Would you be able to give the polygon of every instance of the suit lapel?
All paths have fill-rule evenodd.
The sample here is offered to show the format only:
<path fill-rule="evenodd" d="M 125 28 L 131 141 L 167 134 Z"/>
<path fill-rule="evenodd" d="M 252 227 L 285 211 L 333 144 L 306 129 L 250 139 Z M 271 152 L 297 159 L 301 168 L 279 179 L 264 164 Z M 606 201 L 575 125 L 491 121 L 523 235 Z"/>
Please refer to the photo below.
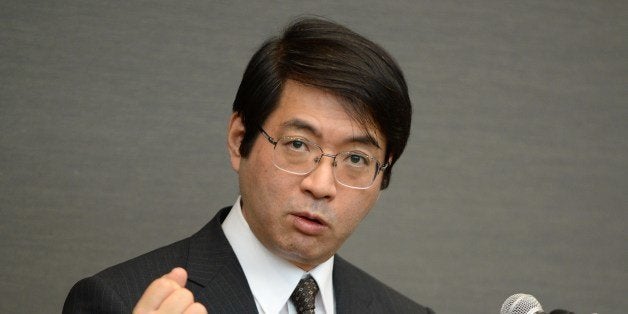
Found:
<path fill-rule="evenodd" d="M 254 299 L 243 271 L 221 228 L 221 224 L 229 212 L 230 208 L 223 208 L 204 228 L 191 237 L 188 265 L 188 281 L 194 283 L 193 291 L 198 302 L 205 304 L 209 313 L 257 313 L 257 308 Z"/>
<path fill-rule="evenodd" d="M 229 212 L 230 208 L 223 208 L 218 213 L 204 228 L 191 237 L 187 269 L 188 273 L 188 286 L 194 294 L 197 301 L 205 305 L 209 313 L 257 313 L 257 308 L 249 286 L 243 271 L 235 255 L 222 230 L 221 225 Z M 362 281 L 356 271 L 350 264 L 337 255 L 334 260 L 333 280 L 335 301 L 337 313 L 369 313 L 373 299 L 369 290 L 359 286 Z"/>
<path fill-rule="evenodd" d="M 370 290 L 364 288 L 359 286 L 362 281 L 356 274 L 355 271 L 350 264 L 343 259 L 336 255 L 334 259 L 334 266 L 332 278 L 333 278 L 334 292 L 337 313 L 367 313 L 371 312 L 369 309 L 373 298 L 369 295 Z"/>

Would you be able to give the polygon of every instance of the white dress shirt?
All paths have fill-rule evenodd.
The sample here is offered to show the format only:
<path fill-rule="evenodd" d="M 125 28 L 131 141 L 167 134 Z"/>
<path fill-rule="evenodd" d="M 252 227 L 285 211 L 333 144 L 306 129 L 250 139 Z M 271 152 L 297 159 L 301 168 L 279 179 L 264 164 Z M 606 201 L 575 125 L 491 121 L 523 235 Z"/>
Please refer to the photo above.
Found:
<path fill-rule="evenodd" d="M 334 256 L 308 272 L 306 272 L 268 250 L 254 235 L 244 217 L 240 204 L 240 196 L 222 224 L 222 228 L 240 263 L 252 292 L 259 313 L 270 314 L 297 314 L 295 307 L 289 299 L 298 282 L 309 273 L 316 281 L 319 287 L 319 292 L 316 297 L 315 302 L 316 313 L 335 314 L 335 308 L 332 277 Z"/>

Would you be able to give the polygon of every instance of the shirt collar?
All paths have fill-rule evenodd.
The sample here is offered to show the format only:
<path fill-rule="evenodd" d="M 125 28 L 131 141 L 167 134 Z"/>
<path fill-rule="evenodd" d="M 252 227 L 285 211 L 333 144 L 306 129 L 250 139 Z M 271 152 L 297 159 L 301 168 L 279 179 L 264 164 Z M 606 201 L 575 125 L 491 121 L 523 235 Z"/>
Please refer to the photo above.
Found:
<path fill-rule="evenodd" d="M 306 272 L 269 251 L 254 235 L 244 217 L 240 204 L 240 196 L 221 226 L 241 265 L 257 304 L 261 307 L 264 313 L 279 313 L 286 305 L 291 294 L 301 278 L 307 276 Z M 309 272 L 318 284 L 320 300 L 317 300 L 317 304 L 321 301 L 326 313 L 333 313 L 335 307 L 334 303 L 332 274 L 334 257 L 332 257 Z"/>

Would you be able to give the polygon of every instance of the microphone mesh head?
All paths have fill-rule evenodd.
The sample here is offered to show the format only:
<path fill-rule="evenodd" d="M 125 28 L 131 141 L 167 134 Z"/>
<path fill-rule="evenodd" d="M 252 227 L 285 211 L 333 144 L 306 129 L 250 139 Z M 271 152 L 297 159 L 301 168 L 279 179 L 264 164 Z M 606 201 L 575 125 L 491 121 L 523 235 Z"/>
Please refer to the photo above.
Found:
<path fill-rule="evenodd" d="M 541 305 L 532 295 L 519 293 L 520 294 L 515 294 L 509 297 L 503 304 L 500 311 L 500 314 L 532 314 L 543 311 Z"/>

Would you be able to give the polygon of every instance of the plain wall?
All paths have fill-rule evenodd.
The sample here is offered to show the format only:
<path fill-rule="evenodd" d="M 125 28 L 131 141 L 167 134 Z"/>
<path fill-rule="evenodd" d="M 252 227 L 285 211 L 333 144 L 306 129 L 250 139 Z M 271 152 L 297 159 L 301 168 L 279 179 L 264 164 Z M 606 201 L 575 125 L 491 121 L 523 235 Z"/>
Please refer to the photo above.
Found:
<path fill-rule="evenodd" d="M 628 2 L 624 1 L 207 1 L 1 1 L 0 168 L 0 313 L 58 313 L 73 282 L 105 268 L 194 233 L 221 207 L 233 204 L 238 194 L 236 174 L 229 167 L 225 145 L 225 132 L 231 104 L 247 61 L 258 46 L 299 14 L 318 14 L 340 22 L 384 46 L 397 60 L 405 72 L 415 109 L 412 134 L 404 155 L 395 167 L 391 184 L 374 209 L 341 251 L 342 255 L 399 291 L 441 313 L 497 313 L 503 301 L 510 295 L 522 291 L 535 295 L 547 309 L 562 307 L 581 313 L 624 313 L 628 307 L 627 231 L 628 205 Z"/>

